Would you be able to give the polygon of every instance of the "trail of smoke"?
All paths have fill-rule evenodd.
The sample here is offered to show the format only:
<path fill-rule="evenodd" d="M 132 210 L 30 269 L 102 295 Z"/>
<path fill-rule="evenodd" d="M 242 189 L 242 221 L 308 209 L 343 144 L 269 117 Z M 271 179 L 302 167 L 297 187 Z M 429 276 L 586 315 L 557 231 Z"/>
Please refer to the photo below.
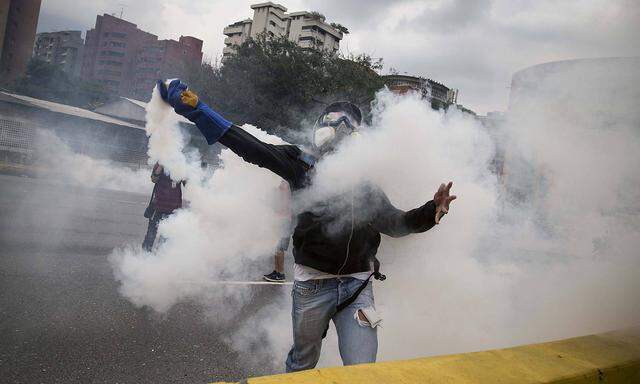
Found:
<path fill-rule="evenodd" d="M 149 164 L 152 165 L 158 162 L 163 165 L 168 174 L 175 180 L 199 180 L 203 175 L 199 165 L 199 155 L 197 150 L 186 148 L 187 141 L 179 126 L 180 116 L 176 114 L 170 106 L 162 100 L 159 94 L 159 90 L 155 86 L 151 99 L 146 108 L 146 123 L 145 128 L 149 139 L 148 148 Z"/>
<path fill-rule="evenodd" d="M 76 153 L 51 131 L 39 130 L 37 136 L 37 147 L 39 176 L 53 178 L 69 183 L 91 188 L 100 188 L 138 192 L 146 190 L 148 186 L 149 169 L 139 169 L 135 170 L 108 160 L 96 159 L 83 154 Z"/>
<path fill-rule="evenodd" d="M 548 100 L 536 99 L 523 111 L 514 111 L 507 126 L 516 142 L 509 144 L 508 176 L 501 182 L 489 170 L 496 146 L 479 122 L 455 111 L 444 113 L 433 111 L 417 97 L 396 97 L 384 91 L 378 95 L 371 130 L 363 132 L 359 140 L 346 142 L 339 152 L 317 164 L 313 188 L 298 196 L 297 207 L 347 191 L 357 182 L 370 179 L 384 189 L 396 206 L 407 210 L 430 200 L 440 182 L 452 179 L 459 198 L 443 222 L 432 231 L 399 239 L 383 238 L 379 254 L 389 279 L 375 286 L 378 308 L 386 322 L 380 332 L 380 359 L 399 358 L 482 349 L 576 335 L 627 326 L 640 319 L 638 246 L 640 230 L 638 219 L 638 148 L 636 96 L 605 106 L 613 113 L 603 120 L 592 103 L 570 105 L 567 111 L 548 110 Z M 276 206 L 278 178 L 263 169 L 245 163 L 227 149 L 220 153 L 224 167 L 187 185 L 185 195 L 191 205 L 162 223 L 159 233 L 167 239 L 153 255 L 129 248 L 114 253 L 114 268 L 122 286 L 120 291 L 134 303 L 165 311 L 181 299 L 196 298 L 212 309 L 211 320 L 223 324 L 244 309 L 255 293 L 235 287 L 212 290 L 209 282 L 257 276 L 256 261 L 269 256 L 281 233 L 277 215 L 271 207 Z M 275 350 L 282 359 L 291 340 L 286 296 L 267 312 L 278 316 L 249 317 L 229 341 L 240 349 L 256 345 L 255 338 L 271 340 L 271 350 L 262 352 L 273 359 Z M 189 157 L 179 158 L 182 147 L 174 132 L 160 140 L 150 140 L 154 160 L 167 161 L 175 175 L 189 175 Z M 526 201 L 511 198 L 513 187 L 525 185 Z M 326 364 L 337 364 L 335 346 L 322 356 Z M 607 84 L 600 79 L 599 87 L 629 87 L 617 81 Z M 278 140 L 248 126 L 249 131 L 268 140 Z M 562 86 L 571 90 L 579 80 L 569 78 Z M 583 121 L 593 122 L 592 130 L 577 129 Z M 602 142 L 617 150 L 602 155 Z M 164 158 L 164 151 L 175 154 Z"/>
<path fill-rule="evenodd" d="M 157 248 L 151 253 L 143 252 L 138 246 L 124 247 L 115 250 L 111 257 L 115 275 L 121 283 L 120 292 L 136 305 L 149 306 L 159 312 L 164 312 L 180 300 L 198 300 L 209 310 L 208 318 L 222 326 L 242 312 L 246 303 L 250 302 L 254 294 L 249 285 L 229 284 L 224 281 L 240 281 L 254 279 L 261 274 L 259 260 L 270 255 L 282 234 L 282 220 L 273 208 L 279 197 L 277 187 L 280 181 L 277 177 L 255 166 L 246 163 L 228 150 L 223 150 L 220 156 L 222 167 L 206 173 L 200 169 L 200 159 L 189 154 L 174 111 L 160 99 L 158 92 L 154 91 L 147 113 L 147 131 L 149 135 L 149 162 L 159 161 L 173 178 L 183 178 L 189 180 L 183 190 L 183 197 L 187 201 L 186 208 L 179 210 L 160 223 L 158 235 L 161 240 Z M 276 138 L 262 135 L 263 140 L 282 142 Z M 262 134 L 256 128 L 244 127 L 256 134 Z"/>

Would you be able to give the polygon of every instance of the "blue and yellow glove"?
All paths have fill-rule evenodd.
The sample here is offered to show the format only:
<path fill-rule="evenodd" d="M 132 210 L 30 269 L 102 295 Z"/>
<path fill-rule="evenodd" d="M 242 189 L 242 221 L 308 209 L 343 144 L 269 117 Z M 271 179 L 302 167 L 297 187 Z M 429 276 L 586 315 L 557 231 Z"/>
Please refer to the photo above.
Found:
<path fill-rule="evenodd" d="M 164 82 L 158 79 L 157 85 L 162 99 L 172 106 L 176 112 L 194 123 L 205 137 L 207 141 L 210 145 L 218 141 L 226 132 L 231 127 L 232 123 L 223 118 L 221 115 L 214 111 L 207 105 L 201 101 L 195 93 L 188 89 L 187 85 L 177 79 L 171 81 L 168 85 Z"/>

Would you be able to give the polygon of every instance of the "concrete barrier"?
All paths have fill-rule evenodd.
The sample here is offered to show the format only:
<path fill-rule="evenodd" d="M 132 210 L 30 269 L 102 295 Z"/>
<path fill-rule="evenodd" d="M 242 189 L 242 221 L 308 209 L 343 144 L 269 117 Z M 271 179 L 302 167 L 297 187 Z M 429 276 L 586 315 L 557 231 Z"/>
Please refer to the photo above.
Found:
<path fill-rule="evenodd" d="M 594 383 L 627 384 L 640 383 L 640 327 L 629 330 L 612 332 L 545 343 L 522 346 L 512 348 L 408 360 L 359 365 L 355 366 L 318 369 L 290 374 L 284 374 L 247 379 L 246 383 L 253 384 L 313 383 L 318 384 L 359 383 L 444 383 L 452 384 L 485 383 L 515 384 L 552 383 L 573 384 Z"/>

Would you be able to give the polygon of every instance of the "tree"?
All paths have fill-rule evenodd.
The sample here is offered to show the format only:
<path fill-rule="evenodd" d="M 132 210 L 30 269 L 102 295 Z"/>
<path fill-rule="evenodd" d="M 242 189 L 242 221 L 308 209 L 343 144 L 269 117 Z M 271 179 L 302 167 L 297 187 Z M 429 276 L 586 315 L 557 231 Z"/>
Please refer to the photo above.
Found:
<path fill-rule="evenodd" d="M 321 13 L 316 11 L 311 11 L 313 12 L 310 12 L 308 17 L 312 19 L 317 20 L 323 21 L 327 18 Z"/>
<path fill-rule="evenodd" d="M 335 29 L 343 33 L 344 34 L 349 34 L 349 32 L 348 28 L 338 23 L 331 23 L 330 25 Z"/>
<path fill-rule="evenodd" d="M 33 97 L 76 106 L 93 108 L 98 105 L 103 104 L 114 97 L 106 91 L 105 87 L 100 84 L 82 81 L 80 79 L 69 76 L 60 66 L 46 62 L 37 58 L 33 58 L 29 61 L 25 74 L 17 80 L 13 88 L 17 92 Z"/>
<path fill-rule="evenodd" d="M 313 119 L 328 103 L 338 100 L 349 100 L 359 105 L 367 111 L 376 91 L 383 87 L 383 81 L 376 71 L 382 67 L 382 61 L 373 59 L 367 55 L 343 57 L 321 50 L 303 48 L 285 38 L 268 38 L 264 35 L 249 39 L 237 48 L 237 53 L 227 58 L 221 67 L 204 66 L 189 78 L 191 85 L 203 99 L 233 121 L 250 123 L 266 130 L 288 136 L 310 123 Z"/>

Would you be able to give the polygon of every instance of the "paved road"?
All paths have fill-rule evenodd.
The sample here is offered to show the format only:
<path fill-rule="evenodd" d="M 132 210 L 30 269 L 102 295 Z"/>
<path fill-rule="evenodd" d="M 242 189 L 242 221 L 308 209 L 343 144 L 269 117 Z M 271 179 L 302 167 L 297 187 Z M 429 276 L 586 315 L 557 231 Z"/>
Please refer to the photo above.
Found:
<path fill-rule="evenodd" d="M 126 242 L 140 242 L 146 228 L 145 219 L 141 216 L 149 195 L 75 187 L 49 180 L 0 175 L 0 383 L 183 383 L 197 383 L 237 379 L 271 373 L 271 361 L 253 361 L 252 365 L 220 341 L 229 330 L 218 329 L 205 321 L 203 309 L 194 304 L 179 304 L 163 318 L 145 309 L 136 308 L 118 294 L 107 257 L 113 247 Z M 246 310 L 254 311 L 281 287 L 260 287 L 260 291 Z"/>

